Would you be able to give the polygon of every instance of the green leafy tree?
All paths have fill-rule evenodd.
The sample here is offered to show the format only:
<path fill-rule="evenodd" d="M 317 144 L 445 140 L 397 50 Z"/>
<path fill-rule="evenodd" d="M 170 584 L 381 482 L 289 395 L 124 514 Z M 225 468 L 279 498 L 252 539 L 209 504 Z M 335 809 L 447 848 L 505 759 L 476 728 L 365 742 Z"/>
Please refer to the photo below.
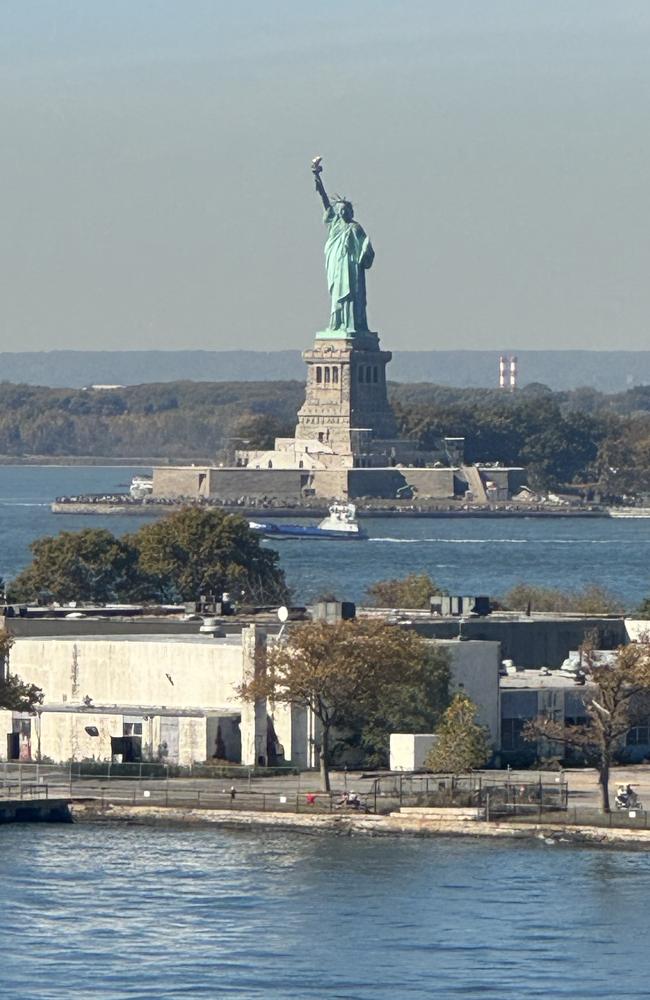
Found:
<path fill-rule="evenodd" d="M 441 723 L 436 732 L 437 739 L 426 758 L 425 766 L 436 772 L 459 774 L 485 766 L 491 754 L 488 729 L 476 722 L 476 707 L 466 694 L 461 693 L 455 695 L 443 716 Z"/>
<path fill-rule="evenodd" d="M 44 537 L 33 542 L 30 547 L 33 554 L 33 562 L 11 582 L 7 589 L 8 599 L 14 601 L 34 601 L 44 592 L 55 601 L 66 602 L 77 599 L 94 602 L 104 603 L 132 597 L 138 588 L 137 552 L 129 540 L 117 538 L 106 529 L 85 529 L 78 532 L 65 531 L 56 536 Z"/>
<path fill-rule="evenodd" d="M 376 700 L 358 709 L 348 705 L 348 716 L 344 719 L 339 736 L 339 746 L 342 751 L 350 748 L 357 749 L 363 760 L 363 766 L 371 768 L 384 768 L 389 766 L 390 759 L 389 746 L 391 733 L 401 732 L 414 733 L 430 733 L 438 726 L 442 714 L 449 704 L 449 687 L 450 673 L 449 656 L 446 650 L 427 644 L 423 657 L 409 676 L 404 678 L 401 684 L 388 684 L 378 690 Z"/>
<path fill-rule="evenodd" d="M 140 574 L 147 579 L 159 600 L 196 600 L 201 594 L 231 592 L 239 598 L 260 603 L 283 602 L 289 597 L 283 571 L 279 568 L 277 552 L 262 546 L 258 537 L 251 532 L 245 519 L 237 515 L 227 514 L 218 509 L 203 509 L 187 507 L 142 528 L 127 540 L 137 550 Z"/>
<path fill-rule="evenodd" d="M 367 719 L 379 717 L 379 708 L 389 689 L 414 685 L 421 676 L 427 653 L 427 643 L 416 634 L 371 619 L 335 623 L 317 622 L 291 628 L 286 642 L 277 644 L 269 651 L 266 669 L 261 668 L 239 690 L 241 697 L 249 702 L 263 699 L 299 706 L 311 711 L 319 722 L 318 750 L 323 791 L 330 788 L 329 772 L 332 762 L 334 733 L 349 724 L 351 713 Z"/>
<path fill-rule="evenodd" d="M 426 572 L 408 574 L 405 578 L 388 579 L 371 584 L 367 589 L 367 595 L 372 606 L 386 608 L 429 609 L 431 595 L 446 593 Z"/>
<path fill-rule="evenodd" d="M 599 662 L 593 640 L 589 638 L 581 648 L 581 661 L 585 679 L 585 710 L 588 721 L 583 725 L 565 725 L 564 722 L 541 716 L 527 724 L 523 731 L 524 737 L 532 742 L 544 741 L 578 751 L 596 765 L 603 813 L 610 813 L 609 788 L 610 769 L 630 727 L 647 720 L 650 697 L 650 641 L 643 641 L 618 648 L 615 664 Z"/>
<path fill-rule="evenodd" d="M 56 536 L 43 538 L 32 543 L 33 561 L 8 587 L 8 598 L 13 601 L 33 601 L 44 593 L 51 599 L 62 602 L 77 600 L 104 603 L 116 601 L 157 601 L 196 600 L 203 593 L 233 592 L 237 598 L 263 603 L 285 602 L 289 596 L 283 573 L 279 567 L 277 553 L 262 546 L 243 518 L 214 509 L 185 508 L 120 539 L 104 529 L 86 529 L 79 532 L 63 532 Z"/>
<path fill-rule="evenodd" d="M 0 629 L 0 708 L 23 712 L 33 712 L 36 705 L 43 702 L 43 692 L 36 685 L 23 682 L 19 677 L 10 673 L 8 667 L 9 653 L 13 643 L 13 638 L 6 629 Z"/>

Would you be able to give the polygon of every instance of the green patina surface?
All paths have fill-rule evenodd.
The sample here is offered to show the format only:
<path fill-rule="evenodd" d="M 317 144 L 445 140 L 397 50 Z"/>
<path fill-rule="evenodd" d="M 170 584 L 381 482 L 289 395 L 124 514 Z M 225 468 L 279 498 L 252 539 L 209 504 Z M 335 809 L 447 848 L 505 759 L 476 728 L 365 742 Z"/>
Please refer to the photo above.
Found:
<path fill-rule="evenodd" d="M 320 175 L 322 168 L 318 158 L 312 165 L 317 190 L 323 202 L 324 210 L 324 222 L 329 229 L 325 247 L 326 272 L 331 303 L 330 319 L 328 329 L 317 334 L 317 339 L 351 339 L 357 334 L 368 334 L 366 283 L 365 273 L 372 265 L 375 254 L 370 240 L 362 227 L 354 218 L 353 206 L 348 200 L 337 195 L 330 201 L 325 191 Z"/>

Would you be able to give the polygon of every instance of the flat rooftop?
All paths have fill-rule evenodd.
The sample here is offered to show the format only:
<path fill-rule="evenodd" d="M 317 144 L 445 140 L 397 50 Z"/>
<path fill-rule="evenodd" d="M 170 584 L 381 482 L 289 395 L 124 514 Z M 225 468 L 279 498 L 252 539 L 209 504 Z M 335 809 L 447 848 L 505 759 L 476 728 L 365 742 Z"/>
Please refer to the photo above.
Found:
<path fill-rule="evenodd" d="M 499 680 L 500 690 L 538 689 L 574 689 L 578 690 L 588 686 L 577 683 L 574 675 L 557 670 L 550 671 L 529 669 L 530 670 L 520 670 L 512 674 L 501 674 Z"/>
<path fill-rule="evenodd" d="M 240 646 L 242 642 L 242 633 L 240 632 L 217 636 L 197 632 L 193 634 L 155 633 L 144 634 L 140 633 L 126 634 L 122 633 L 110 634 L 105 633 L 29 635 L 22 635 L 17 638 L 22 642 L 57 642 L 62 640 L 75 642 L 92 641 L 112 642 L 147 643 L 156 642 L 160 643 L 218 645 Z"/>

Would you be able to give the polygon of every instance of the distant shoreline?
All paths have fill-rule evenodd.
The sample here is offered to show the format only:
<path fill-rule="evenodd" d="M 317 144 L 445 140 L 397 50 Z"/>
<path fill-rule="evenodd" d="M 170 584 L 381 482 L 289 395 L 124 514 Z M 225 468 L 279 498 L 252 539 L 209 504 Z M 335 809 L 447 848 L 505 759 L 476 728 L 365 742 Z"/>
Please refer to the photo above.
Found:
<path fill-rule="evenodd" d="M 555 510 L 503 510 L 499 509 L 453 510 L 436 509 L 422 510 L 386 508 L 378 506 L 371 508 L 357 508 L 359 519 L 388 518 L 434 519 L 450 519 L 485 518 L 499 520 L 529 518 L 542 519 L 609 518 L 607 511 L 559 509 Z M 188 504 L 181 502 L 119 504 L 115 503 L 53 502 L 50 507 L 55 515 L 96 516 L 157 516 L 177 510 Z M 292 518 L 296 519 L 325 517 L 329 511 L 326 505 L 285 507 L 240 506 L 213 504 L 198 504 L 199 509 L 205 510 L 216 509 L 255 518 Z"/>
<path fill-rule="evenodd" d="M 17 467 L 36 466 L 74 467 L 78 466 L 107 467 L 174 466 L 182 462 L 186 464 L 208 465 L 212 464 L 212 458 L 191 457 L 182 459 L 171 459 L 167 457 L 154 457 L 148 456 L 140 457 L 84 456 L 59 455 L 55 456 L 22 456 L 0 455 L 0 466 L 13 466 Z"/>

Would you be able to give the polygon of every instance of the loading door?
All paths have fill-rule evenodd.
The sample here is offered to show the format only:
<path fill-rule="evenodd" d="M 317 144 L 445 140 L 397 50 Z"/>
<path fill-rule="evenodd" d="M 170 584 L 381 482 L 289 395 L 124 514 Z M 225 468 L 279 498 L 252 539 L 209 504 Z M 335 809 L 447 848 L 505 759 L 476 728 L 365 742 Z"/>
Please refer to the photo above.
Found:
<path fill-rule="evenodd" d="M 168 763 L 176 764 L 179 760 L 179 719 L 176 717 L 161 717 L 160 722 L 160 742 L 159 753 L 160 759 Z"/>

